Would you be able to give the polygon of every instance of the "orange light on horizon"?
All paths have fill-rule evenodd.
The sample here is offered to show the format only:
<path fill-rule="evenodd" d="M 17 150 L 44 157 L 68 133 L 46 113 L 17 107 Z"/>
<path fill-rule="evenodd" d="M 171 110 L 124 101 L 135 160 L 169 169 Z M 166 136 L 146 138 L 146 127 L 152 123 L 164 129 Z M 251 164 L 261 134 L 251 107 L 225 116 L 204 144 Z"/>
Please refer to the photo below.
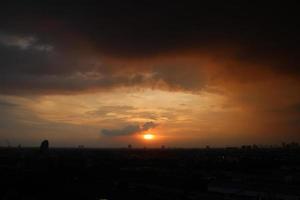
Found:
<path fill-rule="evenodd" d="M 143 137 L 145 140 L 150 140 L 154 139 L 154 135 L 152 134 L 144 134 Z"/>

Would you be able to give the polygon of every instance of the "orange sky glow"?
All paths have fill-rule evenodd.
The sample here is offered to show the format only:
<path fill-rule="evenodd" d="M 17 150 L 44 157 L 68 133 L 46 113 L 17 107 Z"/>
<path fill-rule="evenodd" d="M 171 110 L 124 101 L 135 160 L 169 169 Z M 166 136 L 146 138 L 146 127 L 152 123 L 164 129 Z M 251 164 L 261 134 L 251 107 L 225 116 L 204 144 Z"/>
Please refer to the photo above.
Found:
<path fill-rule="evenodd" d="M 254 6 L 235 6 L 236 3 L 212 3 L 210 9 L 204 9 L 188 3 L 177 2 L 167 3 L 147 1 L 130 6 L 122 0 L 116 5 L 106 1 L 96 1 L 83 6 L 65 4 L 49 6 L 41 1 L 35 4 L 7 4 L 2 13 L 3 30 L 0 30 L 0 114 L 0 146 L 12 145 L 37 146 L 41 140 L 48 139 L 51 145 L 61 147 L 75 147 L 79 145 L 90 147 L 126 147 L 130 144 L 135 147 L 182 147 L 229 146 L 247 144 L 275 144 L 300 140 L 300 88 L 299 47 L 297 40 L 299 34 L 296 17 L 283 16 L 282 5 L 275 6 L 276 12 L 267 4 L 260 3 Z M 155 137 L 151 140 L 144 140 L 143 135 L 152 133 Z M 259 8 L 257 12 L 253 13 L 253 8 Z"/>

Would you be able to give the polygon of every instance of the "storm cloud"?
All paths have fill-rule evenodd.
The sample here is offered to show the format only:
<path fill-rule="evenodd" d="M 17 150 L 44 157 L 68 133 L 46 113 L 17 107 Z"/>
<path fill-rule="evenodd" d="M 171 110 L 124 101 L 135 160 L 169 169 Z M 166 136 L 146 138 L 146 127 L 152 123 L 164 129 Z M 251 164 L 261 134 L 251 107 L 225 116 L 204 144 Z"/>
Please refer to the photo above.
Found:
<path fill-rule="evenodd" d="M 261 71 L 271 71 L 279 76 L 286 76 L 299 78 L 299 23 L 296 6 L 291 4 L 242 2 L 233 1 L 227 2 L 205 2 L 201 3 L 176 1 L 170 3 L 158 1 L 130 1 L 131 3 L 120 1 L 90 1 L 86 3 L 78 1 L 72 2 L 66 1 L 31 1 L 27 3 L 12 1 L 1 6 L 0 22 L 3 26 L 0 35 L 1 70 L 0 81 L 0 92 L 7 94 L 29 93 L 40 94 L 53 94 L 87 92 L 108 90 L 121 87 L 145 87 L 172 90 L 199 91 L 209 86 L 211 80 L 222 79 L 239 80 L 250 79 L 260 77 Z M 176 62 L 182 57 L 195 61 L 184 63 Z M 159 65 L 156 60 L 164 60 Z"/>

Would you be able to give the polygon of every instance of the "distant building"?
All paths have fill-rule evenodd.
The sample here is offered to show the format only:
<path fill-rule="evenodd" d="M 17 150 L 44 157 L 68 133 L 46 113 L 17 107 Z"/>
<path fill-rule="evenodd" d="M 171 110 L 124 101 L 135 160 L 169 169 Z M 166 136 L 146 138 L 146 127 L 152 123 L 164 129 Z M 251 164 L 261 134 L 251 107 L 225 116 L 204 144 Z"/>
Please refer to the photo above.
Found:
<path fill-rule="evenodd" d="M 43 153 L 47 153 L 49 150 L 49 141 L 48 140 L 44 140 L 44 142 L 43 140 L 40 146 L 40 152 Z"/>

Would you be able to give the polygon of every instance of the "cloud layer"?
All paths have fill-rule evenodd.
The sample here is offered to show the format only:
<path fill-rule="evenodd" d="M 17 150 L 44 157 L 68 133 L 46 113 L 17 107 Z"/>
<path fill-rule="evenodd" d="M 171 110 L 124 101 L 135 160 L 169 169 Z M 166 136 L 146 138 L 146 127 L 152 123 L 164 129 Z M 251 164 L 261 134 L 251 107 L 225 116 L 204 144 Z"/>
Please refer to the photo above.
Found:
<path fill-rule="evenodd" d="M 24 93 L 47 94 L 73 93 L 108 90 L 121 87 L 143 87 L 173 90 L 198 91 L 214 83 L 216 79 L 235 80 L 260 79 L 270 72 L 278 76 L 285 76 L 299 79 L 299 28 L 299 21 L 296 16 L 295 6 L 288 4 L 241 3 L 235 1 L 223 3 L 207 2 L 200 4 L 188 2 L 174 1 L 170 4 L 157 1 L 151 1 L 133 2 L 129 4 L 122 1 L 106 2 L 92 1 L 88 4 L 65 1 L 59 2 L 59 9 L 56 5 L 57 1 L 33 1 L 27 4 L 12 1 L 1 8 L 1 22 L 3 29 L 0 34 L 1 71 L 0 84 L 0 92 L 8 94 Z"/>

